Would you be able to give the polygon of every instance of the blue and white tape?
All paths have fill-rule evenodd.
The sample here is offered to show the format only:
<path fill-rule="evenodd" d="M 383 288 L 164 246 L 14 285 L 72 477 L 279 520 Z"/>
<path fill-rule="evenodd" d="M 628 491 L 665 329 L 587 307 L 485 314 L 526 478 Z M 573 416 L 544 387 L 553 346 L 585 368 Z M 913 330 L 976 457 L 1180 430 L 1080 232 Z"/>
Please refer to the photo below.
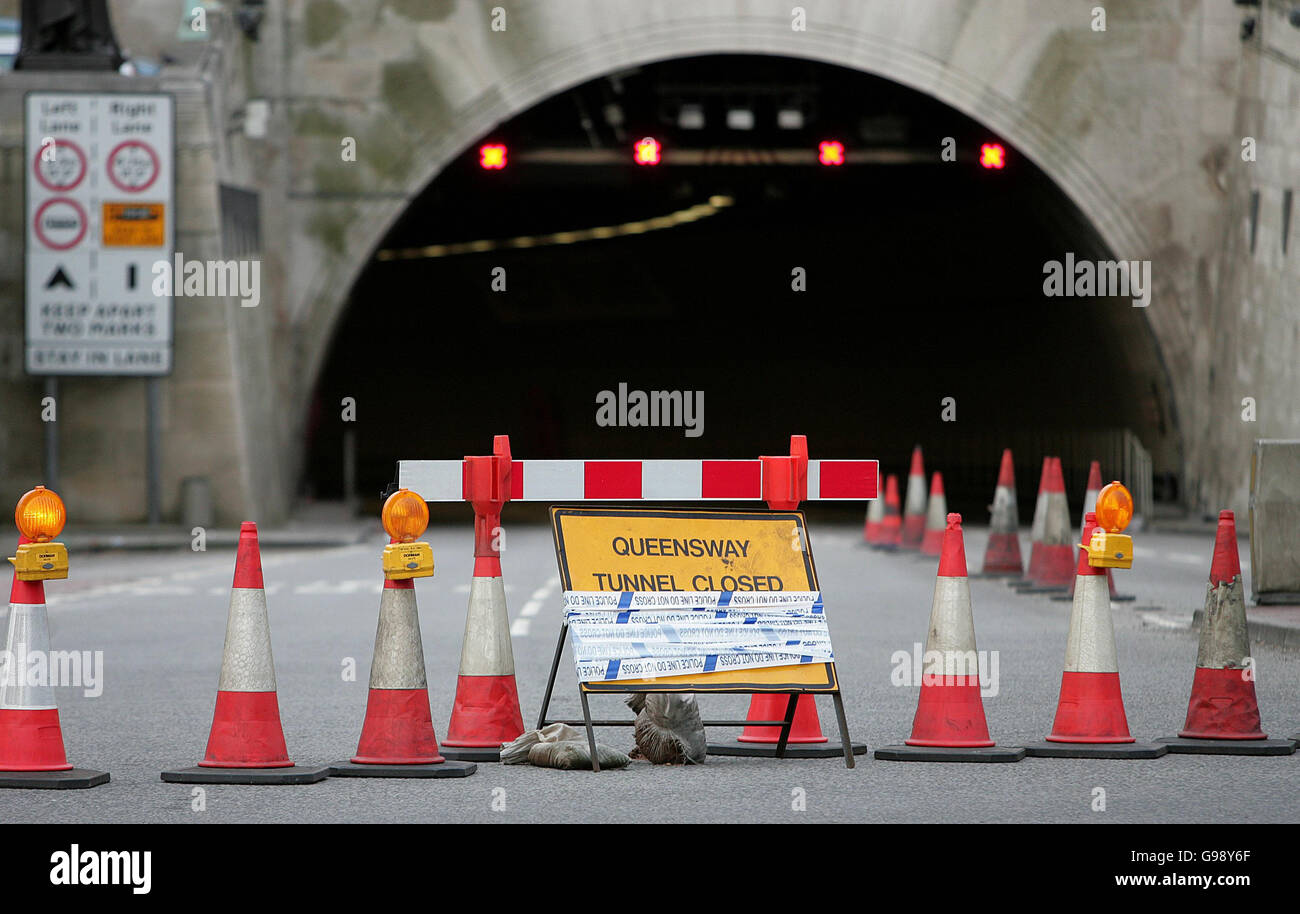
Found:
<path fill-rule="evenodd" d="M 699 593 L 619 593 L 568 591 L 564 595 L 578 678 L 582 681 L 604 681 L 706 673 L 729 669 L 744 669 L 829 662 L 834 659 L 820 592 L 776 593 L 705 592 Z"/>

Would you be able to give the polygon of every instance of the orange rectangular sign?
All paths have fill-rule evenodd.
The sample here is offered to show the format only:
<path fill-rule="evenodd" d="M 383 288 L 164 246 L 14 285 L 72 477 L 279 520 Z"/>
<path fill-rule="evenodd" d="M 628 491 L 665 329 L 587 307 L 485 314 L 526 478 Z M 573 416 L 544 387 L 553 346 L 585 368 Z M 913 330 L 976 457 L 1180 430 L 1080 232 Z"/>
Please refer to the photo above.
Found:
<path fill-rule="evenodd" d="M 163 203 L 103 203 L 102 208 L 103 246 L 108 247 L 165 247 L 165 209 Z"/>

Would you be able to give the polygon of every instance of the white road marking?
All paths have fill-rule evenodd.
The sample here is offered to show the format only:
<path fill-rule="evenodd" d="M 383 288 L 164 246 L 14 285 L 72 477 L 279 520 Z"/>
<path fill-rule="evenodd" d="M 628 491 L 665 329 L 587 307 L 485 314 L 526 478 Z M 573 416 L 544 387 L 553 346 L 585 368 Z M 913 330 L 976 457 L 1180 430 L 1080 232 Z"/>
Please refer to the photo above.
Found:
<path fill-rule="evenodd" d="M 528 635 L 531 622 L 531 619 L 525 618 L 519 618 L 512 624 L 510 632 L 513 637 L 519 637 Z"/>
<path fill-rule="evenodd" d="M 541 610 L 543 603 L 541 599 L 533 599 L 525 604 L 520 612 L 521 617 L 528 617 L 535 616 Z"/>

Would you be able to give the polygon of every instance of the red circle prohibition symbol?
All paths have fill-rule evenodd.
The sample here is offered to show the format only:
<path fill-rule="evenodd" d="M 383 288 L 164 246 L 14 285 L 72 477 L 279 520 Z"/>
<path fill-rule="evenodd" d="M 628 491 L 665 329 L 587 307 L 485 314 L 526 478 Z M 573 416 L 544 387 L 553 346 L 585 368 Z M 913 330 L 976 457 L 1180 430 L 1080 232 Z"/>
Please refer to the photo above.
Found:
<path fill-rule="evenodd" d="M 106 164 L 106 168 L 109 180 L 119 189 L 128 193 L 139 193 L 149 188 L 156 180 L 159 174 L 160 166 L 158 156 L 150 146 L 138 140 L 127 140 L 114 147 L 109 153 Z M 133 186 L 122 183 L 113 172 L 113 164 L 118 153 L 129 147 L 137 147 L 144 150 L 150 158 L 152 165 L 152 171 L 147 181 L 140 185 Z"/>
<path fill-rule="evenodd" d="M 83 208 L 74 200 L 64 197 L 56 197 L 45 201 L 37 210 L 34 217 L 34 229 L 39 240 L 49 248 L 55 250 L 67 250 L 77 245 L 84 237 L 88 228 L 87 216 Z M 75 209 L 80 217 L 81 225 L 79 232 L 71 241 L 61 244 L 55 243 L 48 239 L 42 230 L 41 221 L 46 210 L 51 206 L 60 203 L 70 205 Z"/>
<path fill-rule="evenodd" d="M 33 169 L 38 182 L 48 190 L 59 192 L 69 191 L 79 185 L 87 172 L 87 159 L 83 150 L 76 144 L 69 140 L 54 138 L 54 145 L 56 158 L 60 147 L 66 147 L 74 152 L 80 164 L 80 168 L 76 176 L 70 183 L 62 184 L 56 184 L 48 180 L 42 172 L 41 166 L 43 161 L 42 157 L 46 148 L 44 144 L 40 146 L 33 161 Z"/>

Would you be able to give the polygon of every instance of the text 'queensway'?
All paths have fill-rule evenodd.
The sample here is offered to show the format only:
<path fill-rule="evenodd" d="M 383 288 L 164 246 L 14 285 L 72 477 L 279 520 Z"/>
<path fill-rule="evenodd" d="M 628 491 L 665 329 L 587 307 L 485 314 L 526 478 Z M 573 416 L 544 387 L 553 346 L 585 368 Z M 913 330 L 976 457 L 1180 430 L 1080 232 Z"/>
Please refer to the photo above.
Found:
<path fill-rule="evenodd" d="M 691 538 L 687 539 L 640 537 L 634 538 L 618 536 L 611 540 L 612 551 L 619 556 L 660 556 L 719 557 L 724 558 L 747 557 L 750 544 L 749 540 Z"/>

